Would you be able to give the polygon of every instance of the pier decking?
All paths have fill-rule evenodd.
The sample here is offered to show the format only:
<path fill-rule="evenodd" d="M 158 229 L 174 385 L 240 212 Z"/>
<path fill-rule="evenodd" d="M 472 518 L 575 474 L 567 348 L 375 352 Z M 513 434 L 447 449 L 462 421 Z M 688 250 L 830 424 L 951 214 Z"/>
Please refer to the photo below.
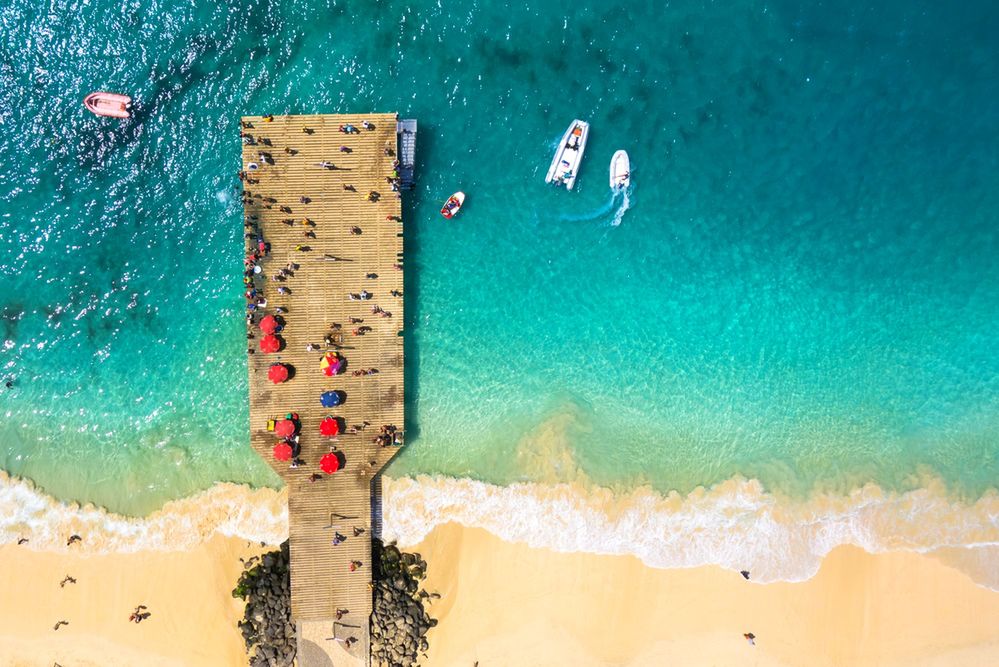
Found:
<path fill-rule="evenodd" d="M 248 254 L 257 247 L 256 232 L 270 248 L 252 282 L 266 300 L 248 324 L 250 425 L 252 447 L 282 477 L 289 489 L 292 618 L 299 631 L 299 664 L 307 665 L 333 659 L 339 666 L 349 652 L 352 664 L 369 664 L 369 617 L 372 611 L 371 568 L 372 478 L 398 450 L 371 442 L 384 424 L 403 428 L 403 294 L 401 201 L 389 184 L 397 149 L 397 118 L 392 114 L 243 117 L 244 201 Z M 300 468 L 276 460 L 271 450 L 281 439 L 267 429 L 267 422 L 292 412 L 300 418 Z M 271 355 L 260 352 L 259 317 L 282 308 L 284 349 Z M 324 353 L 335 348 L 346 361 L 345 372 L 329 378 L 319 368 Z M 344 467 L 330 476 L 321 472 L 317 463 L 333 443 L 343 455 Z M 326 415 L 342 418 L 345 430 L 357 425 L 358 433 L 342 432 L 334 439 L 320 435 L 319 424 Z M 293 368 L 292 378 L 276 385 L 268 379 L 268 368 L 278 362 Z M 320 406 L 321 392 L 341 390 L 347 399 L 334 409 Z M 280 281 L 271 279 L 291 263 L 298 266 Z M 347 294 L 372 293 L 369 300 L 350 300 Z M 346 134 L 337 128 L 352 124 L 359 132 Z M 334 531 L 347 538 L 333 546 Z M 371 312 L 376 305 L 391 316 Z M 349 648 L 340 640 L 357 639 Z M 378 372 L 354 376 L 360 369 Z M 336 610 L 348 610 L 337 622 Z M 349 570 L 353 561 L 361 562 L 355 571 Z M 317 473 L 322 477 L 313 483 L 309 477 Z"/>

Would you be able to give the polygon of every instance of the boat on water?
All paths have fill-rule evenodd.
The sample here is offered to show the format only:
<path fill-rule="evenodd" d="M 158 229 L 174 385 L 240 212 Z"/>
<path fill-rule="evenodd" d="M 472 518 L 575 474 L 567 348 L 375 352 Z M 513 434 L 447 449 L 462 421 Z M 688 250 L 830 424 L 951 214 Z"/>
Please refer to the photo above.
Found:
<path fill-rule="evenodd" d="M 630 184 L 630 160 L 626 151 L 622 150 L 618 150 L 613 154 L 610 164 L 610 186 L 612 190 L 619 190 L 626 189 Z"/>
<path fill-rule="evenodd" d="M 545 180 L 546 183 L 553 183 L 557 186 L 562 184 L 571 191 L 576 180 L 588 137 L 589 123 L 576 119 L 570 125 L 566 131 L 559 146 L 556 150 Z"/>
<path fill-rule="evenodd" d="M 450 196 L 441 209 L 441 215 L 447 219 L 452 219 L 460 210 L 465 199 L 465 194 L 459 191 Z"/>
<path fill-rule="evenodd" d="M 129 108 L 131 104 L 131 98 L 128 96 L 114 93 L 104 92 L 93 92 L 85 97 L 84 104 L 87 109 L 96 115 L 119 118 L 130 118 L 130 113 Z"/>

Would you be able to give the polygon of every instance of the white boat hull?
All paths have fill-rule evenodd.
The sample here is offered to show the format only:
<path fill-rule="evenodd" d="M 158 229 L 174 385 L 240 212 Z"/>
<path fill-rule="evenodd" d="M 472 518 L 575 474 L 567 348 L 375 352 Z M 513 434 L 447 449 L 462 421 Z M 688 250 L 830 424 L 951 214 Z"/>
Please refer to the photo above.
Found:
<path fill-rule="evenodd" d="M 589 128 L 589 123 L 576 119 L 570 125 L 564 135 L 556 151 L 544 182 L 564 186 L 571 191 L 574 186 L 587 141 Z"/>
<path fill-rule="evenodd" d="M 626 189 L 630 184 L 630 160 L 626 151 L 619 150 L 614 153 L 610 163 L 610 186 L 612 190 Z"/>

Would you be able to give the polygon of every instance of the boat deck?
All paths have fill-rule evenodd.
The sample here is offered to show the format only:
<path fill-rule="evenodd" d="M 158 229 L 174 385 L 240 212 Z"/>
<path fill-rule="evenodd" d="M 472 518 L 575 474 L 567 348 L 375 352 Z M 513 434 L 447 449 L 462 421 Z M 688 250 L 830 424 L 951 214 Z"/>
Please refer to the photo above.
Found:
<path fill-rule="evenodd" d="M 371 580 L 372 478 L 397 452 L 396 446 L 383 447 L 371 441 L 384 424 L 403 428 L 404 354 L 402 332 L 404 318 L 401 201 L 388 182 L 398 147 L 395 114 L 319 115 L 243 118 L 243 133 L 251 135 L 256 145 L 242 145 L 245 221 L 256 224 L 271 252 L 258 263 L 263 270 L 254 281 L 268 302 L 258 313 L 274 314 L 276 306 L 284 309 L 283 350 L 265 355 L 259 349 L 260 330 L 248 325 L 250 429 L 252 447 L 283 478 L 289 489 L 292 618 L 299 628 L 300 664 L 321 664 L 321 654 L 341 665 L 346 651 L 354 664 L 369 664 L 368 628 L 372 605 Z M 299 413 L 302 467 L 292 468 L 274 458 L 271 450 L 280 439 L 266 429 L 267 422 L 291 412 Z M 347 363 L 345 373 L 327 378 L 319 367 L 328 334 Z M 329 451 L 334 443 L 346 458 L 342 470 L 311 483 L 321 456 Z M 341 433 L 335 440 L 319 435 L 319 423 L 327 415 L 342 417 L 348 427 L 358 426 L 357 434 Z M 289 381 L 276 385 L 267 380 L 268 367 L 279 362 L 294 368 Z M 337 408 L 322 408 L 318 396 L 327 390 L 342 390 L 347 399 Z M 298 266 L 284 281 L 271 280 L 289 262 Z M 371 300 L 351 301 L 347 293 L 372 292 Z M 346 135 L 337 129 L 346 123 L 356 126 L 360 132 Z M 377 369 L 376 374 L 353 376 L 359 369 Z M 333 546 L 334 530 L 347 538 Z M 392 316 L 372 314 L 375 304 Z M 342 641 L 354 636 L 357 640 L 348 650 Z M 255 239 L 247 239 L 248 252 L 256 245 Z M 348 610 L 337 623 L 336 610 Z M 349 570 L 352 561 L 361 562 L 356 571 Z M 365 531 L 355 538 L 354 527 Z"/>

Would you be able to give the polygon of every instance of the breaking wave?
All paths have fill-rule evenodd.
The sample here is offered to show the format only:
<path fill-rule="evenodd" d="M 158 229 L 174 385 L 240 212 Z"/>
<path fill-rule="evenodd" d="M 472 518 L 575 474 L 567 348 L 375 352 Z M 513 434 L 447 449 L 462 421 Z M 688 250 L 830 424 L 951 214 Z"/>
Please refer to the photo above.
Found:
<path fill-rule="evenodd" d="M 168 503 L 147 517 L 137 518 L 123 516 L 95 506 L 63 503 L 40 491 L 29 481 L 12 478 L 5 473 L 0 473 L 0 543 L 11 543 L 25 537 L 29 548 L 48 551 L 69 550 L 66 543 L 70 535 L 79 534 L 83 540 L 70 548 L 79 553 L 128 553 L 143 550 L 169 551 L 190 549 L 218 534 L 274 544 L 282 542 L 288 535 L 287 492 L 270 489 L 251 489 L 247 486 L 228 483 L 218 484 L 201 493 Z"/>
<path fill-rule="evenodd" d="M 733 570 L 750 570 L 755 582 L 802 581 L 815 575 L 825 555 L 841 544 L 855 545 L 873 553 L 900 550 L 928 553 L 962 570 L 979 584 L 999 591 L 999 572 L 993 567 L 999 552 L 999 494 L 992 491 L 971 504 L 950 499 L 942 483 L 931 478 L 920 489 L 902 493 L 887 492 L 872 483 L 845 496 L 819 495 L 807 501 L 792 501 L 764 491 L 760 482 L 738 478 L 682 496 L 674 492 L 665 496 L 645 487 L 622 495 L 603 488 L 591 488 L 576 484 L 517 484 L 501 487 L 466 479 L 418 477 L 387 480 L 384 485 L 384 536 L 409 546 L 422 540 L 435 526 L 451 521 L 470 527 L 480 527 L 505 540 L 556 551 L 635 555 L 651 568 L 687 568 L 712 564 Z"/>
<path fill-rule="evenodd" d="M 765 491 L 758 481 L 735 478 L 709 489 L 663 495 L 645 487 L 623 494 L 581 483 L 528 483 L 499 486 L 468 479 L 422 476 L 383 479 L 383 537 L 409 547 L 421 541 L 437 526 L 450 522 L 487 530 L 502 539 L 561 552 L 632 555 L 654 568 L 688 568 L 711 564 L 734 570 L 751 570 L 753 582 L 800 581 L 814 576 L 826 554 L 842 544 L 855 545 L 873 553 L 902 550 L 927 553 L 963 571 L 979 584 L 999 591 L 999 493 L 992 491 L 972 503 L 951 499 L 941 481 L 928 478 L 921 488 L 903 493 L 886 492 L 872 483 L 846 495 L 818 495 L 807 501 L 793 501 Z M 94 506 L 60 503 L 25 481 L 0 474 L 0 544 L 29 538 L 28 549 L 92 553 L 187 550 L 219 534 L 276 545 L 288 536 L 287 492 L 226 483 L 169 504 L 145 518 L 124 517 Z M 71 534 L 80 534 L 84 541 L 67 548 L 66 541 Z"/>

